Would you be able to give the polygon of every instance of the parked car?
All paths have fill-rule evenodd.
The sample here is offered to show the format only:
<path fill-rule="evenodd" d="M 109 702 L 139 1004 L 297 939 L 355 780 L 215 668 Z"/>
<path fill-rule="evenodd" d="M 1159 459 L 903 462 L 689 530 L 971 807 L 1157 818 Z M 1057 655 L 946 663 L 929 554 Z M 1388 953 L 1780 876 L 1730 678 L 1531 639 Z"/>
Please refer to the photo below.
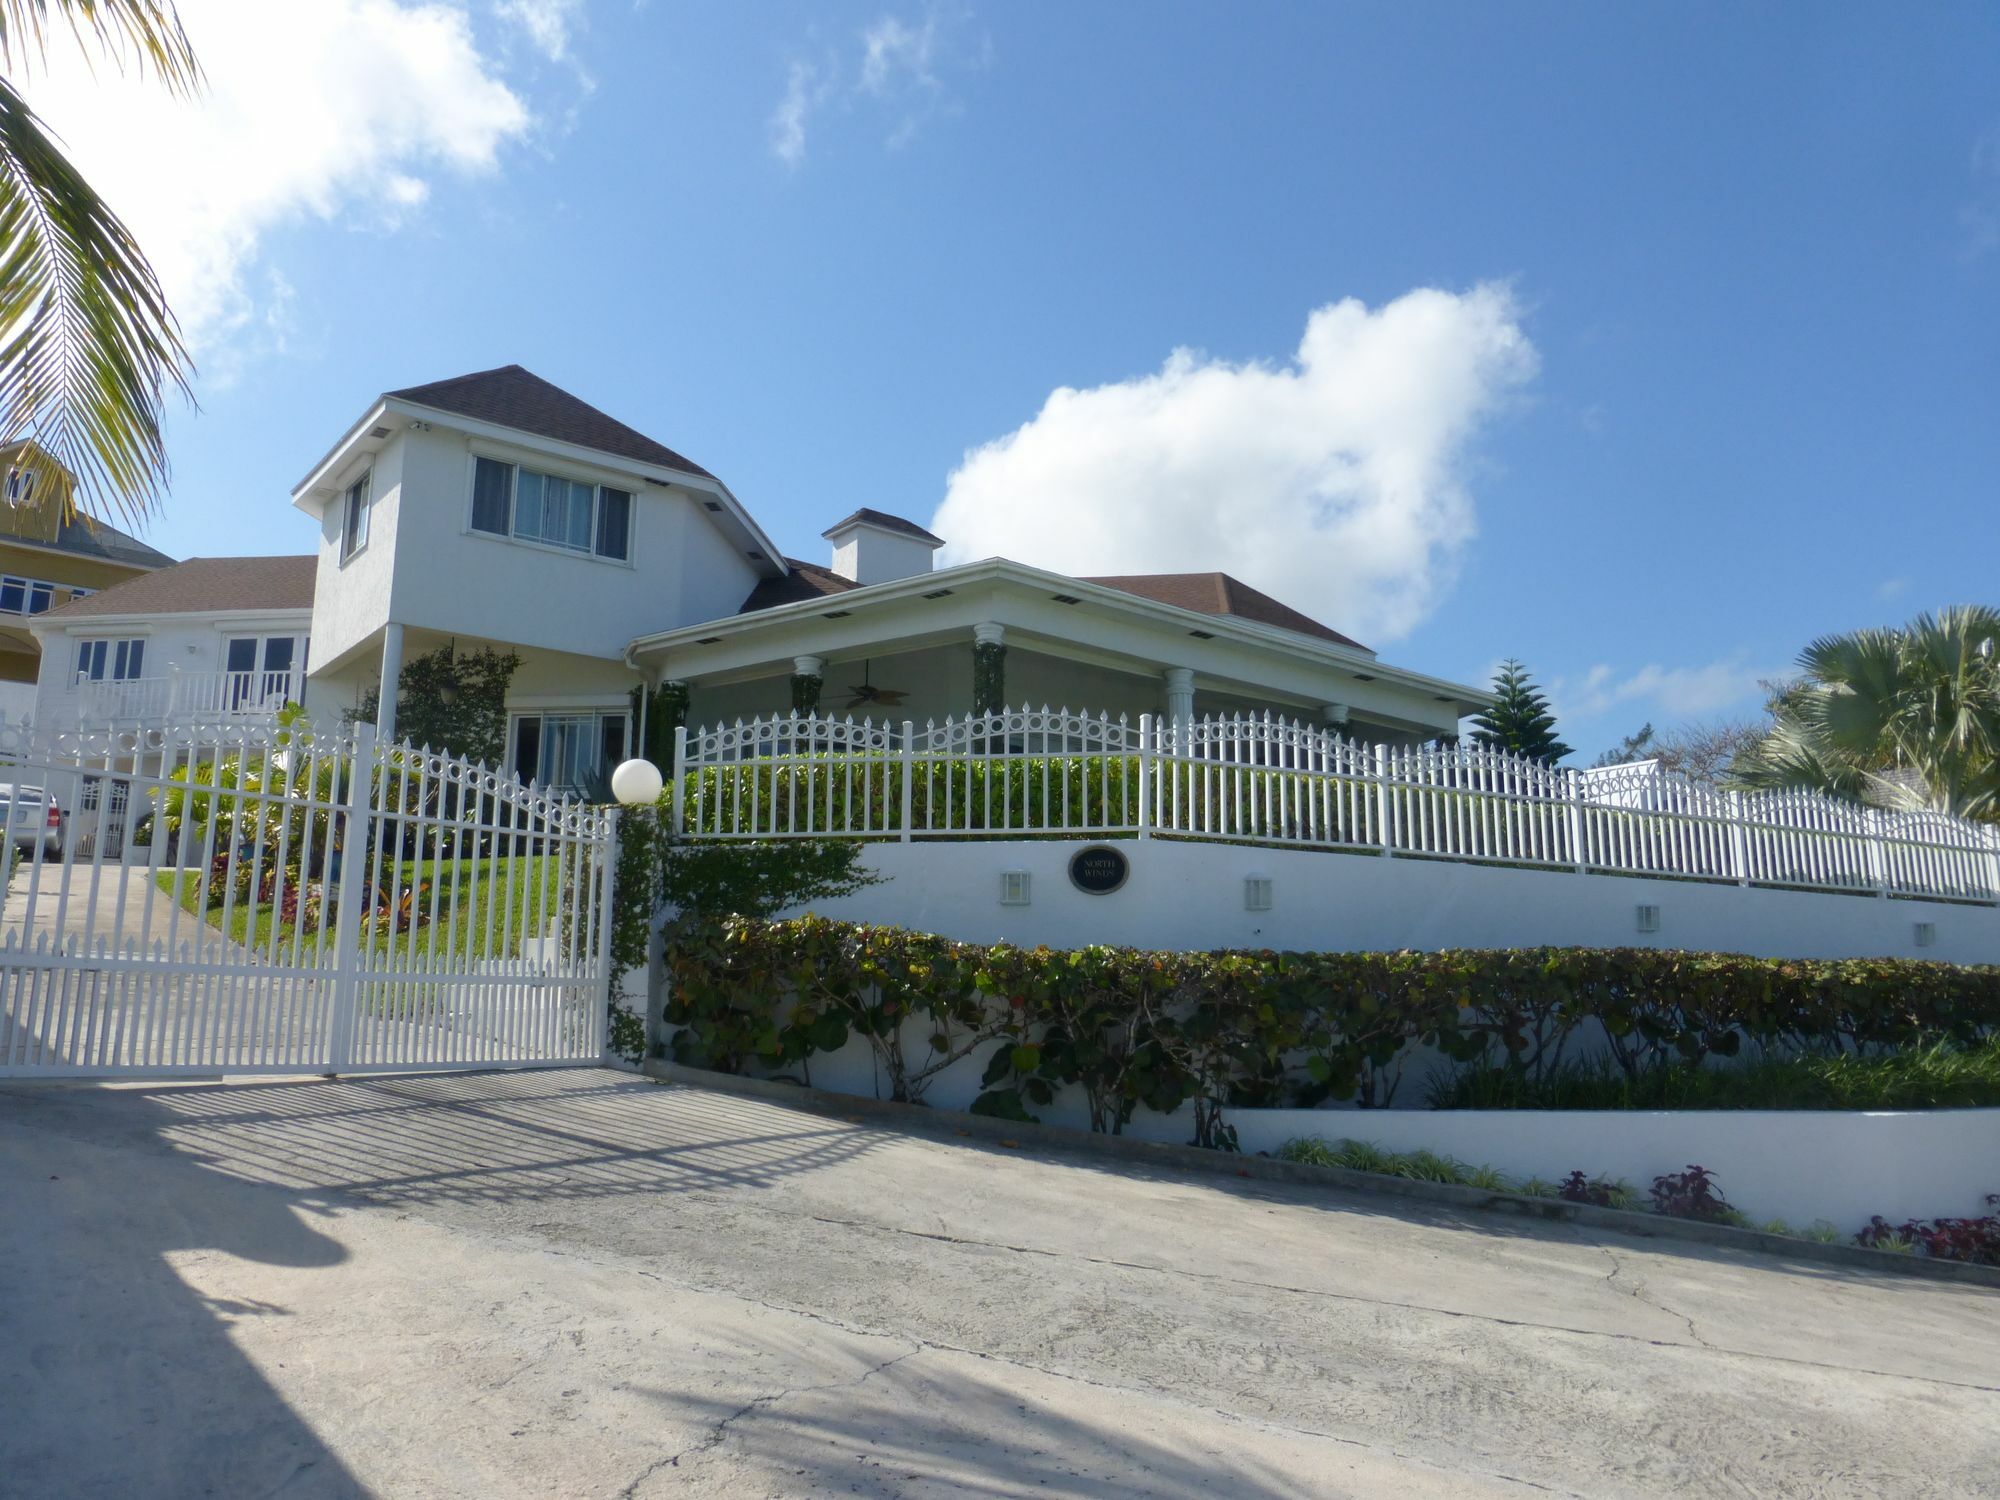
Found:
<path fill-rule="evenodd" d="M 55 797 L 41 787 L 0 783 L 0 825 L 14 844 L 26 853 L 38 850 L 44 859 L 61 859 L 64 845 L 64 815 Z"/>

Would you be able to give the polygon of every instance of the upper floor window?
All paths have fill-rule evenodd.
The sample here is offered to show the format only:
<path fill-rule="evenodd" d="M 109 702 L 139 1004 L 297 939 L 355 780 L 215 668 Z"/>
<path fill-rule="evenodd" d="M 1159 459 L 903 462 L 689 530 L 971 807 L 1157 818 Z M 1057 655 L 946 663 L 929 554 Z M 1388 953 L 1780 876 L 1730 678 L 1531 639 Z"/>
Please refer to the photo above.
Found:
<path fill-rule="evenodd" d="M 11 465 L 7 472 L 5 486 L 5 497 L 8 503 L 14 505 L 25 504 L 32 499 L 36 478 L 35 470 Z"/>
<path fill-rule="evenodd" d="M 485 457 L 476 458 L 470 527 L 479 532 L 527 540 L 620 561 L 629 559 L 633 494 L 616 488 L 579 482 Z"/>
<path fill-rule="evenodd" d="M 143 639 L 91 639 L 78 642 L 77 680 L 101 681 L 108 678 L 114 681 L 136 680 L 141 676 L 145 643 Z"/>
<path fill-rule="evenodd" d="M 48 581 L 6 576 L 0 578 L 0 612 L 20 614 L 41 614 L 52 607 L 56 585 Z M 78 595 L 86 591 L 73 591 Z"/>
<path fill-rule="evenodd" d="M 369 515 L 369 487 L 371 474 L 365 473 L 343 492 L 339 559 L 344 563 L 366 544 Z"/>

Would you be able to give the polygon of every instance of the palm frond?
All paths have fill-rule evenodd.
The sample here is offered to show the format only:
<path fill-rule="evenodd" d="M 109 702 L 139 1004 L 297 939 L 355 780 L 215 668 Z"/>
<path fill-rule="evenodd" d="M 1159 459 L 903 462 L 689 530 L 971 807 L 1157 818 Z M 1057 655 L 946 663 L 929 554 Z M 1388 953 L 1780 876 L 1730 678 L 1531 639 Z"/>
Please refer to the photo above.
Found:
<path fill-rule="evenodd" d="M 201 69 L 173 4 L 154 0 L 0 0 L 0 63 L 10 75 L 26 69 L 45 55 L 51 30 L 62 22 L 87 54 L 94 50 L 122 65 L 128 55 L 135 58 L 142 70 L 150 71 L 171 94 L 195 93 L 202 85 Z"/>
<path fill-rule="evenodd" d="M 0 80 L 0 445 L 26 441 L 31 466 L 58 463 L 72 474 L 88 508 L 108 507 L 135 521 L 147 513 L 168 473 L 160 421 L 163 393 L 169 381 L 186 396 L 188 357 L 159 283 L 138 245 L 111 209 L 67 160 L 15 89 Z M 26 0 L 0 0 L 9 13 L 42 9 Z M 57 489 L 54 476 L 36 483 Z"/>

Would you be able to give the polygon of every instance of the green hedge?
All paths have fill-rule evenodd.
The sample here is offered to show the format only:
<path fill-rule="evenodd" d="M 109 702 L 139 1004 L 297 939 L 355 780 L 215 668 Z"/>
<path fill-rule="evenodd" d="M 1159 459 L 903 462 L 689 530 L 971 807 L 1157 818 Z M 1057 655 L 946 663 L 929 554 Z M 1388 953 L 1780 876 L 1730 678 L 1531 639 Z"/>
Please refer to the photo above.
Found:
<path fill-rule="evenodd" d="M 780 762 L 752 761 L 691 771 L 683 775 L 684 810 L 690 835 L 735 835 L 808 829 L 836 834 L 901 830 L 903 761 L 891 753 L 879 757 L 803 758 Z M 1138 757 L 1076 755 L 1032 761 L 913 761 L 911 828 L 994 831 L 1054 826 L 1101 827 L 1138 822 Z"/>
<path fill-rule="evenodd" d="M 1538 1073 L 1559 1067 L 1564 1045 L 1585 1022 L 1602 1022 L 1616 1066 L 1635 1077 L 1670 1062 L 1736 1055 L 1742 1048 L 1859 1050 L 1984 1037 L 2000 1018 L 2000 970 L 1901 960 L 1796 961 L 1647 949 L 1539 949 L 1391 953 L 1159 952 L 1102 947 L 1066 951 L 959 943 L 936 936 L 808 918 L 790 921 L 731 919 L 678 932 L 668 953 L 672 981 L 667 1014 L 679 1060 L 722 1069 L 802 1067 L 859 1034 L 871 1046 L 896 1099 L 919 1099 L 929 1079 L 952 1063 L 992 1046 L 979 1111 L 1026 1118 L 1066 1087 L 1082 1091 L 1094 1130 L 1117 1132 L 1140 1106 L 1164 1112 L 1194 1103 L 1198 1142 L 1228 1144 L 1222 1108 L 1344 1101 L 1388 1105 L 1410 1047 L 1426 1044 L 1455 1060 Z"/>

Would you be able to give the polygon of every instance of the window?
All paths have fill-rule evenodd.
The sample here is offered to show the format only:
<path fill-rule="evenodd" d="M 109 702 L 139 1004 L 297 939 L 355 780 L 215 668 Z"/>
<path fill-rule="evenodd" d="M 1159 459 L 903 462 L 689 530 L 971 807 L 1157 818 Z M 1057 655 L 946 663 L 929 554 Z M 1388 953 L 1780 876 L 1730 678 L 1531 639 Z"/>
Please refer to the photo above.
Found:
<path fill-rule="evenodd" d="M 489 458 L 478 457 L 475 466 L 474 493 L 471 525 L 475 530 L 503 536 L 509 533 L 510 489 L 514 467 Z"/>
<path fill-rule="evenodd" d="M 13 506 L 28 503 L 32 498 L 36 476 L 33 470 L 15 466 L 8 469 L 5 489 L 6 501 Z"/>
<path fill-rule="evenodd" d="M 628 554 L 632 496 L 627 492 L 606 487 L 599 490 L 598 511 L 595 550 L 599 556 L 626 561 Z"/>
<path fill-rule="evenodd" d="M 0 578 L 0 612 L 19 614 L 41 614 L 53 606 L 57 585 L 49 581 L 6 576 Z M 90 590 L 71 590 L 71 597 L 85 597 Z"/>
<path fill-rule="evenodd" d="M 78 680 L 100 681 L 104 680 L 123 681 L 136 680 L 141 676 L 145 643 L 143 639 L 112 640 L 108 639 L 92 639 L 78 642 L 77 675 Z"/>
<path fill-rule="evenodd" d="M 470 528 L 477 532 L 520 539 L 620 561 L 629 560 L 633 494 L 627 491 L 576 481 L 484 457 L 475 458 Z"/>
<path fill-rule="evenodd" d="M 231 710 L 285 701 L 293 692 L 292 666 L 298 653 L 298 639 L 291 636 L 241 637 L 228 639 L 225 651 L 225 667 L 228 677 L 225 687 L 226 704 Z"/>
<path fill-rule="evenodd" d="M 343 499 L 340 545 L 340 559 L 343 563 L 354 555 L 365 545 L 367 538 L 370 474 L 364 474 L 346 489 Z"/>
<path fill-rule="evenodd" d="M 513 771 L 524 780 L 538 781 L 544 786 L 571 791 L 582 789 L 594 776 L 605 775 L 625 758 L 629 716 L 623 711 L 600 712 L 581 710 L 517 715 L 510 739 Z"/>

